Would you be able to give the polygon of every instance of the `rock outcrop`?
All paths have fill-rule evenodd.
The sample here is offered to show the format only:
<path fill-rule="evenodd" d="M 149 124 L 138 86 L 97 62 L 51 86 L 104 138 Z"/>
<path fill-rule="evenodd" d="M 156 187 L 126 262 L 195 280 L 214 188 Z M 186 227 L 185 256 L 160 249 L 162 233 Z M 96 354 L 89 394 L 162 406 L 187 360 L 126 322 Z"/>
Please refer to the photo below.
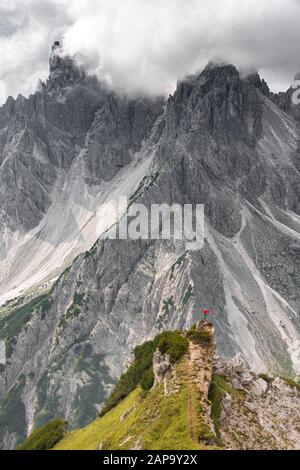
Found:
<path fill-rule="evenodd" d="M 162 382 L 166 376 L 167 372 L 170 370 L 171 366 L 170 359 L 168 355 L 164 355 L 157 349 L 153 356 L 153 365 L 154 381 L 154 385 L 162 383 Z"/>
<path fill-rule="evenodd" d="M 222 399 L 220 421 L 220 439 L 223 446 L 230 449 L 257 450 L 279 449 L 284 450 L 300 450 L 300 430 L 299 426 L 300 412 L 300 385 L 279 377 L 273 378 L 263 374 L 259 376 L 249 371 L 246 366 L 240 354 L 231 360 L 217 358 L 214 369 L 215 374 L 222 374 L 230 386 L 229 390 Z"/>

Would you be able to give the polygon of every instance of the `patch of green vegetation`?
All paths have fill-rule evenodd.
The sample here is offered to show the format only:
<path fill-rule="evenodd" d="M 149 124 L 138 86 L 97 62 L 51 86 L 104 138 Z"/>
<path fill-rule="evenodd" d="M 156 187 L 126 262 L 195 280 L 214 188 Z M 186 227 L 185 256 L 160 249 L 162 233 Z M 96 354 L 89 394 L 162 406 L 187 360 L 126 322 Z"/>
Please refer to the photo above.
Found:
<path fill-rule="evenodd" d="M 17 384 L 12 388 L 4 395 L 0 401 L 0 447 L 2 446 L 4 438 L 6 432 L 15 433 L 18 435 L 18 443 L 23 440 L 26 436 L 26 430 L 27 426 L 26 417 L 26 411 L 25 406 L 22 400 L 22 394 L 25 384 L 25 376 L 21 375 L 18 380 Z"/>
<path fill-rule="evenodd" d="M 86 294 L 82 293 L 75 292 L 72 303 L 68 309 L 67 308 L 66 314 L 61 317 L 60 320 L 58 327 L 63 330 L 66 326 L 67 325 L 69 320 L 72 318 L 79 316 L 81 312 L 86 299 Z"/>
<path fill-rule="evenodd" d="M 174 305 L 173 296 L 172 296 L 166 300 L 163 300 L 163 305 L 162 312 L 156 322 L 156 326 L 159 330 L 163 328 L 167 322 L 168 316 L 172 308 L 174 308 Z"/>
<path fill-rule="evenodd" d="M 111 375 L 107 366 L 104 361 L 104 355 L 92 355 L 89 352 L 88 344 L 82 347 L 82 353 L 76 367 L 76 373 L 85 372 L 88 379 L 83 386 L 78 389 L 71 406 L 72 410 L 74 410 L 71 424 L 73 429 L 75 427 L 83 426 L 90 422 L 97 417 L 98 413 L 95 405 L 95 401 L 99 403 L 103 402 L 107 396 L 106 385 L 112 383 Z"/>
<path fill-rule="evenodd" d="M 71 265 L 65 269 L 60 275 L 53 285 L 51 289 L 51 294 L 55 288 L 59 285 L 62 280 L 66 280 L 67 277 L 70 271 L 71 271 L 72 265 Z"/>
<path fill-rule="evenodd" d="M 78 350 L 80 354 L 80 352 L 82 347 L 89 347 L 89 345 L 86 345 L 85 342 L 88 338 L 89 336 L 89 332 L 87 332 L 82 335 L 76 340 L 74 337 L 74 342 L 71 343 L 68 347 L 63 350 L 59 356 L 54 359 L 54 360 L 48 368 L 48 372 L 52 374 L 58 371 L 62 370 L 64 364 L 65 364 L 69 351 L 75 346 L 75 351 L 79 348 Z"/>
<path fill-rule="evenodd" d="M 18 335 L 30 320 L 34 312 L 35 311 L 39 311 L 42 315 L 46 315 L 47 311 L 50 309 L 52 300 L 51 300 L 49 292 L 48 292 L 34 298 L 28 302 L 14 309 L 8 314 L 0 318 L 0 337 L 4 339 L 12 338 L 18 336 Z"/>
<path fill-rule="evenodd" d="M 264 373 L 261 373 L 257 376 L 260 378 L 264 380 L 268 383 L 270 384 L 271 383 L 274 381 L 274 378 L 269 376 L 268 375 Z"/>
<path fill-rule="evenodd" d="M 83 300 L 85 297 L 85 293 L 81 293 L 75 292 L 74 296 L 73 303 L 79 306 L 82 306 L 83 304 Z"/>
<path fill-rule="evenodd" d="M 169 313 L 170 309 L 175 306 L 174 305 L 173 296 L 172 296 L 166 300 L 163 301 L 163 310 L 165 313 Z"/>
<path fill-rule="evenodd" d="M 187 304 L 188 302 L 193 295 L 193 288 L 191 284 L 189 284 L 189 285 L 185 292 L 182 302 L 182 306 L 188 305 Z"/>
<path fill-rule="evenodd" d="M 26 303 L 26 297 L 22 296 L 13 299 L 8 301 L 0 307 L 0 316 L 4 315 L 8 313 L 13 309 L 25 303 Z"/>
<path fill-rule="evenodd" d="M 56 358 L 49 367 L 48 369 L 51 374 L 55 373 L 56 372 L 62 370 L 66 360 L 66 354 L 68 353 L 68 349 L 72 349 L 70 348 L 66 349 L 61 355 Z"/>
<path fill-rule="evenodd" d="M 193 420 L 195 436 L 197 440 L 202 442 L 207 443 L 215 438 L 215 437 L 208 424 L 204 423 L 201 417 L 202 413 L 201 400 L 200 392 L 194 383 L 191 386 L 191 395 L 193 415 Z"/>
<path fill-rule="evenodd" d="M 217 437 L 217 444 L 222 447 L 220 428 L 221 430 L 220 422 L 221 410 L 221 406 L 224 396 L 228 393 L 236 400 L 240 400 L 244 401 L 246 393 L 233 387 L 228 383 L 223 375 L 213 374 L 209 391 L 208 397 L 212 405 L 211 410 L 211 415 L 214 425 Z"/>
<path fill-rule="evenodd" d="M 175 331 L 173 332 L 164 332 L 155 337 L 153 341 L 148 341 L 134 349 L 134 361 L 127 371 L 122 375 L 113 392 L 106 402 L 101 414 L 102 416 L 118 404 L 121 400 L 127 396 L 142 382 L 144 387 L 147 389 L 152 386 L 151 381 L 152 373 L 151 375 L 153 355 L 157 347 L 164 354 L 169 354 L 171 362 L 177 362 L 188 349 L 188 342 L 186 338 L 181 335 L 179 331 Z"/>
<path fill-rule="evenodd" d="M 288 377 L 281 377 L 281 379 L 285 381 L 288 385 L 294 388 L 295 387 L 299 392 L 300 390 L 300 383 L 295 382 L 294 380 Z"/>
<path fill-rule="evenodd" d="M 282 347 L 283 342 L 282 345 L 278 341 L 276 345 L 277 349 L 272 349 L 273 358 L 274 362 L 270 366 L 271 373 L 275 377 L 279 376 L 283 376 L 289 379 L 294 379 L 294 370 L 292 362 L 290 357 L 287 352 L 286 348 Z"/>
<path fill-rule="evenodd" d="M 191 329 L 187 331 L 187 337 L 192 341 L 196 343 L 209 342 L 212 340 L 212 334 L 210 331 L 206 330 L 198 330 L 196 325 L 193 325 Z"/>
<path fill-rule="evenodd" d="M 91 257 L 96 254 L 97 250 L 98 242 L 98 240 L 97 240 L 92 247 L 92 248 L 84 253 L 84 258 L 86 259 L 90 257 Z"/>
<path fill-rule="evenodd" d="M 188 350 L 188 340 L 178 331 L 168 331 L 170 332 L 165 332 L 161 334 L 158 342 L 158 348 L 162 354 L 168 354 L 170 357 L 170 361 L 173 363 L 177 362 Z"/>
<path fill-rule="evenodd" d="M 67 426 L 67 422 L 62 419 L 54 419 L 43 426 L 39 428 L 34 430 L 26 439 L 22 445 L 18 446 L 17 450 L 49 450 L 63 438 L 65 434 Z"/>
<path fill-rule="evenodd" d="M 17 342 L 17 338 L 15 337 L 9 337 L 11 338 L 6 338 L 5 343 L 6 354 L 6 358 L 8 359 L 12 356 L 14 349 L 15 346 Z"/>
<path fill-rule="evenodd" d="M 213 374 L 211 383 L 208 397 L 211 402 L 212 406 L 211 411 L 211 415 L 214 425 L 217 437 L 217 441 L 218 445 L 222 445 L 220 435 L 220 430 L 221 426 L 220 425 L 221 407 L 222 401 L 225 395 L 230 392 L 231 388 L 224 377 L 221 375 Z"/>
<path fill-rule="evenodd" d="M 168 279 L 173 280 L 174 278 L 174 273 L 177 268 L 180 267 L 183 262 L 184 262 L 187 252 L 186 252 L 178 258 L 177 259 L 173 265 L 172 264 L 170 278 Z"/>
<path fill-rule="evenodd" d="M 158 341 L 147 341 L 142 345 L 135 348 L 133 353 L 134 355 L 134 361 L 127 371 L 122 375 L 114 390 L 106 402 L 101 414 L 102 416 L 118 404 L 122 399 L 129 395 L 136 387 L 140 382 L 144 375 L 152 366 L 152 362 L 153 354 L 157 347 Z"/>
<path fill-rule="evenodd" d="M 39 427 L 43 425 L 54 418 L 57 414 L 57 410 L 59 409 L 59 404 L 60 400 L 58 392 L 59 392 L 59 385 L 51 386 L 51 370 L 47 371 L 39 381 L 36 388 L 37 396 L 37 402 L 36 413 L 34 417 L 34 421 L 35 427 Z"/>
<path fill-rule="evenodd" d="M 82 372 L 87 370 L 89 365 L 87 362 L 89 358 L 93 357 L 93 350 L 91 345 L 87 343 L 83 343 L 85 344 L 78 345 L 75 349 L 76 354 L 78 354 L 78 357 L 77 362 L 75 366 L 75 372 L 77 373 Z M 99 356 L 100 359 L 104 358 L 104 356 Z"/>
<path fill-rule="evenodd" d="M 154 375 L 153 368 L 151 367 L 147 370 L 146 370 L 142 377 L 140 381 L 140 385 L 142 389 L 142 390 L 147 391 L 151 389 L 154 383 Z"/>
<path fill-rule="evenodd" d="M 157 171 L 151 175 L 148 175 L 143 178 L 138 187 L 136 191 L 130 196 L 129 201 L 130 204 L 134 203 L 144 192 L 149 190 L 153 186 L 159 175 L 159 171 Z"/>

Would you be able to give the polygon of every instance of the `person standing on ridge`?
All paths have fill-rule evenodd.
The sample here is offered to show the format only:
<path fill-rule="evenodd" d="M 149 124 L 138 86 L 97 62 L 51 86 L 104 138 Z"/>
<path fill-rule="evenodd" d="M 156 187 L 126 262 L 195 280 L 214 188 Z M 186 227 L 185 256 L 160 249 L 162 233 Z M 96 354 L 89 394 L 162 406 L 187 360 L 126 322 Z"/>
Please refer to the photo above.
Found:
<path fill-rule="evenodd" d="M 209 310 L 205 309 L 203 311 L 203 319 L 206 321 L 208 317 L 209 313 Z"/>

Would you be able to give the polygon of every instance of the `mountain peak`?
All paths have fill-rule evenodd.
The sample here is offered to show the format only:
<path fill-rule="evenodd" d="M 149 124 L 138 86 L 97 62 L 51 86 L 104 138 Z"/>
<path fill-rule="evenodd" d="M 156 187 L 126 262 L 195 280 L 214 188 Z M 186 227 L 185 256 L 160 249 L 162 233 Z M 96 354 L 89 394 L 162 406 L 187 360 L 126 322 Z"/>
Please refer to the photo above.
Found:
<path fill-rule="evenodd" d="M 167 127 L 168 135 L 175 135 L 181 132 L 206 132 L 215 138 L 218 142 L 225 142 L 229 139 L 237 141 L 243 140 L 253 146 L 257 139 L 261 134 L 261 101 L 257 92 L 257 87 L 262 90 L 263 84 L 258 76 L 259 86 L 246 82 L 242 79 L 238 70 L 234 65 L 221 63 L 209 63 L 201 73 L 187 78 L 179 83 L 173 97 L 168 101 L 167 114 Z M 246 126 L 250 122 L 254 122 L 253 126 Z"/>
<path fill-rule="evenodd" d="M 52 44 L 50 53 L 49 64 L 50 71 L 48 83 L 48 88 L 51 92 L 54 89 L 63 88 L 73 84 L 79 80 L 85 80 L 85 74 L 83 69 L 78 66 L 74 58 L 67 54 L 64 49 L 60 41 L 56 41 Z"/>
<path fill-rule="evenodd" d="M 49 59 L 50 71 L 56 68 L 60 63 L 63 56 L 63 49 L 61 44 L 60 41 L 54 41 L 54 42 L 51 47 L 50 57 Z"/>
<path fill-rule="evenodd" d="M 270 90 L 268 85 L 266 81 L 260 77 L 259 73 L 255 70 L 247 75 L 245 79 L 248 82 L 256 88 L 260 90 L 263 95 L 268 96 L 270 95 Z"/>
<path fill-rule="evenodd" d="M 60 41 L 56 40 L 56 42 L 55 40 L 52 46 L 52 50 L 56 48 L 60 48 L 61 46 L 61 45 Z"/>
<path fill-rule="evenodd" d="M 222 73 L 228 75 L 239 76 L 239 73 L 235 65 L 221 61 L 210 61 L 206 66 L 201 75 L 206 73 L 208 72 L 218 74 Z"/>

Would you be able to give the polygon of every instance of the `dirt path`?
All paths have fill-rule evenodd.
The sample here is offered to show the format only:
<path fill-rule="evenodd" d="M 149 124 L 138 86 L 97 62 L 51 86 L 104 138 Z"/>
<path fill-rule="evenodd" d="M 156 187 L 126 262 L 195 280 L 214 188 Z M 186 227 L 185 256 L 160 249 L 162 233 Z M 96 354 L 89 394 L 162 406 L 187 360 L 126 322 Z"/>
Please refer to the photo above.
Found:
<path fill-rule="evenodd" d="M 191 368 L 191 364 L 190 359 L 189 357 L 188 370 L 188 426 L 190 435 L 193 441 L 196 442 L 196 436 L 194 418 L 194 410 L 192 393 L 192 389 Z"/>
<path fill-rule="evenodd" d="M 212 424 L 210 414 L 210 409 L 207 403 L 209 389 L 211 381 L 212 367 L 212 362 L 214 351 L 214 346 L 209 343 L 197 344 L 190 341 L 189 345 L 187 373 L 188 387 L 188 426 L 190 435 L 194 442 L 199 443 L 196 433 L 196 418 L 197 420 L 196 412 L 193 401 L 193 390 L 195 393 L 195 388 L 197 389 L 198 395 L 196 399 L 199 400 L 201 408 L 201 417 L 198 417 L 212 429 Z"/>

